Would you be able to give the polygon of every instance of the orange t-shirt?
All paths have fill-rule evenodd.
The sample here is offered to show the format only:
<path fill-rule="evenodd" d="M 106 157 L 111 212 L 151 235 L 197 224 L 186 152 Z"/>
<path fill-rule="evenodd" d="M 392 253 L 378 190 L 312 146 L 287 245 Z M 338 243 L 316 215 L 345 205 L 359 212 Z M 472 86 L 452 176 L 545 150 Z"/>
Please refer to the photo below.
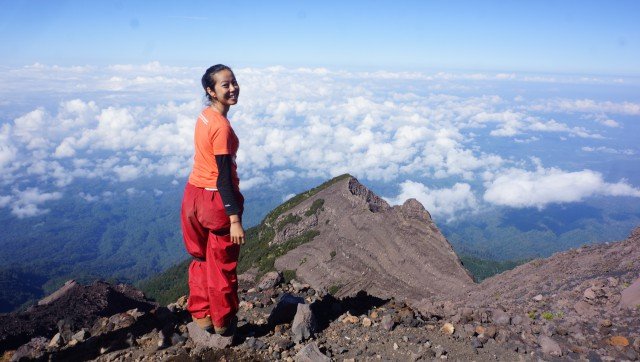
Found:
<path fill-rule="evenodd" d="M 193 169 L 189 177 L 188 182 L 197 187 L 206 188 L 217 188 L 218 167 L 215 159 L 215 155 L 229 155 L 233 158 L 232 171 L 232 183 L 235 189 L 239 189 L 239 179 L 237 173 L 237 167 L 235 161 L 236 155 L 239 145 L 239 141 L 227 118 L 210 107 L 206 107 L 201 113 L 196 122 L 194 137 L 194 143 L 195 149 Z"/>

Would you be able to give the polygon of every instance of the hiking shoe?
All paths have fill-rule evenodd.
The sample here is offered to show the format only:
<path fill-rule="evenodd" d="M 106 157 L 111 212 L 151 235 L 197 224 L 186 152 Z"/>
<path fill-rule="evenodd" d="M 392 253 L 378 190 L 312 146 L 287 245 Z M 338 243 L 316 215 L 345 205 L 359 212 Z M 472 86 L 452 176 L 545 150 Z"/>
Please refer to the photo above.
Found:
<path fill-rule="evenodd" d="M 216 334 L 227 337 L 230 336 L 234 336 L 237 325 L 238 320 L 236 316 L 234 316 L 230 321 L 228 325 L 222 327 L 218 327 L 214 325 L 213 327 Z"/>
<path fill-rule="evenodd" d="M 212 334 L 216 332 L 213 325 L 211 318 L 208 315 L 203 318 L 196 318 L 192 316 L 193 321 L 201 328 L 207 332 Z"/>

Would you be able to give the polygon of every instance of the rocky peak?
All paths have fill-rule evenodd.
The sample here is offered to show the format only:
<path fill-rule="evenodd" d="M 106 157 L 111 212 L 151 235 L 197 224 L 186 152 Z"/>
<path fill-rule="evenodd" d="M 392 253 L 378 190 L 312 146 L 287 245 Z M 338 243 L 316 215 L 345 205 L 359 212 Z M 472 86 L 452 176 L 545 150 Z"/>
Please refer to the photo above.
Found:
<path fill-rule="evenodd" d="M 348 189 L 351 194 L 359 197 L 367 203 L 371 212 L 377 212 L 390 209 L 390 205 L 384 200 L 375 194 L 365 186 L 359 182 L 356 178 L 350 177 L 348 181 Z M 341 184 L 336 187 L 342 186 Z"/>
<path fill-rule="evenodd" d="M 360 290 L 382 297 L 393 297 L 411 300 L 418 300 L 429 295 L 449 295 L 452 291 L 473 284 L 472 278 L 464 268 L 449 243 L 432 221 L 430 215 L 417 200 L 408 200 L 404 205 L 393 207 L 353 177 L 345 177 L 334 182 L 281 214 L 276 220 L 276 234 L 274 238 L 277 244 L 284 244 L 313 232 L 313 237 L 276 259 L 275 265 L 278 270 L 295 270 L 299 278 L 316 288 L 331 289 L 340 296 L 354 295 Z"/>

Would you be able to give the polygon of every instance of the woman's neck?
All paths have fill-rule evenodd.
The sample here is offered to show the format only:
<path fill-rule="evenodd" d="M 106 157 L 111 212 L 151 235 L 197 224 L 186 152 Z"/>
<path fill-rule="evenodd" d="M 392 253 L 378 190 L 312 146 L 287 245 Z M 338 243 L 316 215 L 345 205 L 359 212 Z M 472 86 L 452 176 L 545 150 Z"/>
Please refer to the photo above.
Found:
<path fill-rule="evenodd" d="M 222 105 L 220 102 L 214 102 L 216 103 L 212 103 L 211 106 L 213 109 L 221 114 L 226 118 L 229 110 L 229 106 Z"/>

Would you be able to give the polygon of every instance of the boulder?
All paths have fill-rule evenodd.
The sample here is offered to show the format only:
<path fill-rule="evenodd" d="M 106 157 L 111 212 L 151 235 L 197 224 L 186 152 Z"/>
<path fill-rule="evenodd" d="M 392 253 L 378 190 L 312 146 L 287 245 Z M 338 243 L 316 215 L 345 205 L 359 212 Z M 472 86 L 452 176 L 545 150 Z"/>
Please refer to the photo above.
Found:
<path fill-rule="evenodd" d="M 259 291 L 273 288 L 282 282 L 283 278 L 282 274 L 278 271 L 273 271 L 265 274 L 260 280 L 256 287 Z"/>
<path fill-rule="evenodd" d="M 233 342 L 233 336 L 223 336 L 209 333 L 201 328 L 194 322 L 190 322 L 187 326 L 190 338 L 196 346 L 205 347 L 216 349 L 222 349 L 231 346 Z"/>
<path fill-rule="evenodd" d="M 309 305 L 307 304 L 297 304 L 297 311 L 294 317 L 292 325 L 293 339 L 296 342 L 300 342 L 306 339 L 313 337 L 316 329 L 316 320 L 314 315 Z"/>
<path fill-rule="evenodd" d="M 635 282 L 628 287 L 623 290 L 621 294 L 620 305 L 623 307 L 633 309 L 640 307 L 640 277 Z"/>
<path fill-rule="evenodd" d="M 296 362 L 329 362 L 330 358 L 323 354 L 319 349 L 316 343 L 314 342 L 308 344 L 304 347 L 295 355 L 294 360 Z"/>
<path fill-rule="evenodd" d="M 293 319 L 297 311 L 298 304 L 304 304 L 305 302 L 303 298 L 294 296 L 290 294 L 286 293 L 281 296 L 279 301 L 272 311 L 268 318 L 269 324 L 274 325 L 286 323 L 290 323 Z"/>
<path fill-rule="evenodd" d="M 541 335 L 538 340 L 538 344 L 539 344 L 543 353 L 553 356 L 558 356 L 556 357 L 562 356 L 562 350 L 560 346 L 556 341 L 549 337 L 544 335 Z"/>

